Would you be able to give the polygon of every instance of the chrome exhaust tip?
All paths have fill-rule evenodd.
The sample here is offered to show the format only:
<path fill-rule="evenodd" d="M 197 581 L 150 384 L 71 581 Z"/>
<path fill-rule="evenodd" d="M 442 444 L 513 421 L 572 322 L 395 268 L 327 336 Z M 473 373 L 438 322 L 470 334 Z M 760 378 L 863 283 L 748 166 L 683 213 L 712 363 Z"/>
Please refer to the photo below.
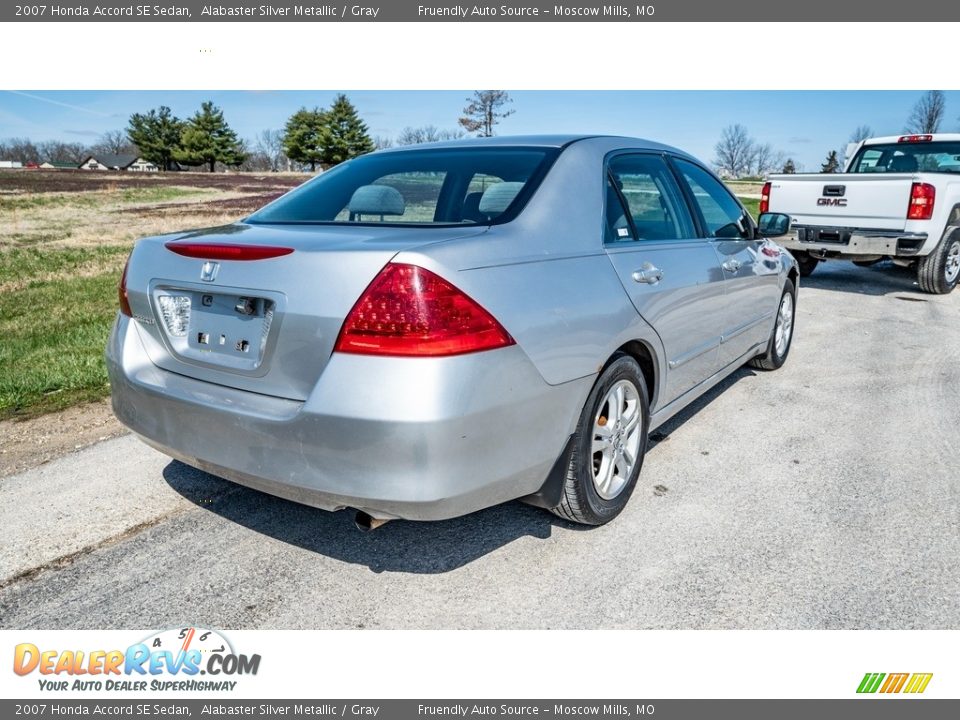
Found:
<path fill-rule="evenodd" d="M 389 519 L 374 518 L 367 513 L 362 511 L 357 511 L 354 518 L 354 523 L 357 529 L 363 532 L 369 532 L 376 529 L 389 522 Z"/>

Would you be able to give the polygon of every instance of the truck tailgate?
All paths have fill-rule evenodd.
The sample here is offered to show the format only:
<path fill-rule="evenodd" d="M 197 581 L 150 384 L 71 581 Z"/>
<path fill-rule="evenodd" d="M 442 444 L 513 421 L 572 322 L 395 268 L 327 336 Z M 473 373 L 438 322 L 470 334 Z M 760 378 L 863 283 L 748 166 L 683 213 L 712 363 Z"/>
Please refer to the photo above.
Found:
<path fill-rule="evenodd" d="M 915 174 L 815 174 L 770 176 L 770 211 L 790 214 L 796 225 L 805 225 L 886 230 L 904 230 L 907 221 L 906 217 L 912 185 L 916 180 Z"/>

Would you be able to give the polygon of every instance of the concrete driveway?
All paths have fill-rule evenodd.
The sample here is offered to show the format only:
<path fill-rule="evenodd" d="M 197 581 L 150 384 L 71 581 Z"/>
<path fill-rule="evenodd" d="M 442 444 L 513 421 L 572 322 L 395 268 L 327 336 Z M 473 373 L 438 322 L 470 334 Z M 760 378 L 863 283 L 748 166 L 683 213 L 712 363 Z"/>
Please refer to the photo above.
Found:
<path fill-rule="evenodd" d="M 429 524 L 394 522 L 368 535 L 357 532 L 347 512 L 328 514 L 242 488 L 166 459 L 129 436 L 110 440 L 0 481 L 0 626 L 7 628 L 96 628 L 167 627 L 187 622 L 221 628 L 960 628 L 960 442 L 960 291 L 945 297 L 917 293 L 911 272 L 889 266 L 863 269 L 840 263 L 822 265 L 801 289 L 794 348 L 786 366 L 773 374 L 744 369 L 655 434 L 634 498 L 618 521 L 598 529 L 578 528 L 536 509 L 513 502 L 452 521 Z"/>

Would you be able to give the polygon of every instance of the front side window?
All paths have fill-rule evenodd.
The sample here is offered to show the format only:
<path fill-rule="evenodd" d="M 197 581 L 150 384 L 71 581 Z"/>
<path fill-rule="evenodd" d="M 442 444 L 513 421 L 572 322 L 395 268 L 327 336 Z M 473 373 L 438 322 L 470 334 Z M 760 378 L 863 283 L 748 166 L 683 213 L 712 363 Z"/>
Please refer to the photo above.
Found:
<path fill-rule="evenodd" d="M 458 224 L 485 225 L 508 221 L 518 214 L 541 181 L 559 152 L 558 148 L 525 148 L 472 147 L 456 149 L 413 150 L 369 154 L 339 165 L 289 193 L 249 217 L 246 222 L 269 224 L 380 224 L 425 226 Z"/>
<path fill-rule="evenodd" d="M 607 241 L 621 242 L 627 240 L 662 240 L 694 237 L 693 226 L 678 188 L 663 158 L 656 155 L 617 155 L 608 162 Z"/>
<path fill-rule="evenodd" d="M 702 217 L 708 236 L 720 238 L 749 238 L 749 225 L 745 212 L 739 203 L 723 184 L 701 167 L 687 161 L 677 159 L 675 162 L 693 197 Z"/>

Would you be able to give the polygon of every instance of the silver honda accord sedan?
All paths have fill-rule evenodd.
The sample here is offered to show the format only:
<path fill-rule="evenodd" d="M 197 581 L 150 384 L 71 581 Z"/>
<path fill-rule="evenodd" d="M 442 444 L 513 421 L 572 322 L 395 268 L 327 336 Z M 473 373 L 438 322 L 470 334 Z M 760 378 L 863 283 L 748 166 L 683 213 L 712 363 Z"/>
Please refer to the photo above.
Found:
<path fill-rule="evenodd" d="M 327 510 L 352 508 L 366 529 L 393 518 L 424 520 L 451 518 L 518 497 L 575 522 L 598 525 L 617 517 L 635 488 L 651 431 L 746 362 L 764 370 L 781 367 L 791 347 L 799 270 L 790 254 L 768 239 L 789 231 L 789 216 L 761 215 L 759 227 L 719 179 L 694 157 L 664 145 L 625 137 L 538 136 L 465 140 L 374 152 L 326 171 L 236 224 L 144 239 L 136 244 L 120 282 L 120 309 L 106 352 L 115 415 L 148 444 L 185 463 L 252 488 Z"/>

